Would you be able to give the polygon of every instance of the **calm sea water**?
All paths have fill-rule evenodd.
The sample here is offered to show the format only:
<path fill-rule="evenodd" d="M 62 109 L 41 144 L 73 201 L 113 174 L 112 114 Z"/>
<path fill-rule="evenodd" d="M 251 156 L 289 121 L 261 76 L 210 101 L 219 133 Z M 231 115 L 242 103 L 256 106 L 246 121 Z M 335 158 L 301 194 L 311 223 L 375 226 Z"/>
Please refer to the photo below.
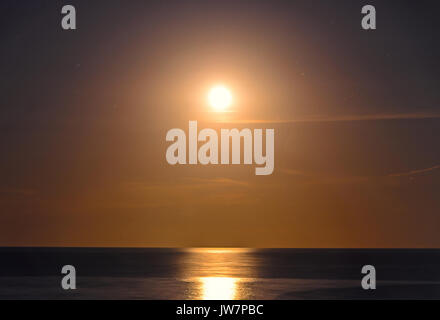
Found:
<path fill-rule="evenodd" d="M 0 299 L 221 299 L 395 299 L 440 299 L 440 250 L 385 250 L 309 249 L 122 249 L 82 248 L 0 248 Z M 374 265 L 377 272 L 377 290 L 365 291 L 361 289 L 361 267 L 368 264 Z M 72 265 L 76 268 L 78 289 L 74 291 L 61 290 L 61 269 L 63 265 Z"/>

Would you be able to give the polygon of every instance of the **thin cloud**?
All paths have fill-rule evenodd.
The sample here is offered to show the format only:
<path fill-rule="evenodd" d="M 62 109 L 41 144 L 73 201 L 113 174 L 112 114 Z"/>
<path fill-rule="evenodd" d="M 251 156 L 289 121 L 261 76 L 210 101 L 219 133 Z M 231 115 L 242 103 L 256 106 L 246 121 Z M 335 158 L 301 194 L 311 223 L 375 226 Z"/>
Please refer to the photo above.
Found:
<path fill-rule="evenodd" d="M 401 173 L 390 174 L 390 175 L 388 176 L 393 177 L 410 176 L 424 173 L 440 169 L 440 165 L 436 165 L 428 168 L 415 170 L 410 171 Z"/>
<path fill-rule="evenodd" d="M 281 169 L 279 170 L 287 175 L 299 177 L 301 183 L 308 184 L 352 184 L 363 183 L 368 181 L 372 178 L 365 176 L 343 175 L 334 175 L 313 173 L 309 173 L 297 170 L 287 169 Z"/>
<path fill-rule="evenodd" d="M 280 171 L 288 175 L 302 176 L 306 176 L 306 173 L 303 172 L 298 170 L 288 169 L 280 169 Z"/>
<path fill-rule="evenodd" d="M 409 119 L 407 120 L 415 119 L 436 119 L 440 118 L 440 114 L 428 113 L 407 113 L 403 114 L 384 114 L 362 115 L 354 115 L 332 116 L 319 116 L 301 117 L 294 119 L 268 120 L 257 120 L 253 119 L 243 120 L 220 120 L 216 122 L 221 123 L 226 123 L 249 124 L 271 123 L 278 124 L 300 123 L 315 122 L 339 122 L 362 121 L 387 120 L 400 120 Z"/>
<path fill-rule="evenodd" d="M 125 182 L 121 184 L 122 188 L 126 190 L 137 191 L 141 192 L 144 191 L 162 190 L 191 189 L 195 189 L 219 187 L 248 187 L 250 186 L 248 182 L 241 180 L 225 178 L 192 178 L 183 178 L 177 182 L 163 182 L 159 183 L 153 182 L 138 182 L 140 181 Z"/>
<path fill-rule="evenodd" d="M 18 188 L 0 188 L 0 194 L 4 194 L 11 195 L 11 194 L 16 195 L 31 196 L 35 194 L 35 190 L 33 189 L 28 189 L 22 188 L 24 189 Z"/>
<path fill-rule="evenodd" d="M 239 186 L 249 186 L 249 183 L 245 181 L 233 179 L 225 178 L 213 178 L 211 179 L 195 178 L 188 179 L 197 183 L 205 184 L 210 185 L 220 185 Z"/>
<path fill-rule="evenodd" d="M 431 167 L 422 169 L 413 170 L 405 172 L 396 173 L 390 174 L 383 176 L 362 176 L 340 175 L 327 175 L 308 173 L 302 171 L 289 169 L 280 169 L 280 171 L 287 175 L 294 176 L 300 178 L 304 178 L 307 183 L 311 183 L 330 184 L 334 183 L 337 184 L 361 183 L 369 181 L 386 181 L 385 178 L 390 177 L 399 177 L 412 176 L 416 175 L 430 172 L 435 170 L 440 169 L 440 165 L 436 165 Z"/>

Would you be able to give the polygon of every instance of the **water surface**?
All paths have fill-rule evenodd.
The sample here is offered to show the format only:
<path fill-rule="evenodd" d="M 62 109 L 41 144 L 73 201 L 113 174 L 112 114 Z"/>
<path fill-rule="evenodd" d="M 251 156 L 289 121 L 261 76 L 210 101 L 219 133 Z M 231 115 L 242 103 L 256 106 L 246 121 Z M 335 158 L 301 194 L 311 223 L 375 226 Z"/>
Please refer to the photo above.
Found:
<path fill-rule="evenodd" d="M 105 248 L 0 248 L 0 299 L 206 299 L 210 300 L 235 299 L 397 299 L 440 298 L 440 250 L 392 250 L 306 249 L 246 249 L 242 248 L 212 249 L 139 249 Z M 61 289 L 61 267 L 68 264 L 75 266 L 77 273 L 77 291 L 65 291 Z M 365 291 L 361 289 L 362 266 L 368 264 L 375 265 L 377 272 L 377 291 Z"/>

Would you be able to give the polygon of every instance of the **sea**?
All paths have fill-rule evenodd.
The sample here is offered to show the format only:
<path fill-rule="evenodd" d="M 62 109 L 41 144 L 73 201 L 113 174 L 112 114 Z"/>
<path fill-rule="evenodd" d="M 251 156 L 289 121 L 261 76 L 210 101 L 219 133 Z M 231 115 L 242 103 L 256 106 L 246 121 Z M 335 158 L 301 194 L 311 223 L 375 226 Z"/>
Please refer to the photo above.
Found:
<path fill-rule="evenodd" d="M 0 248 L 0 299 L 97 299 L 112 300 L 119 299 L 154 300 L 290 300 L 301 299 L 328 300 L 351 299 L 440 299 L 440 250 L 436 249 L 261 249 L 239 248 L 21 248 Z M 62 269 L 66 264 L 75 268 L 76 290 L 64 290 L 61 285 L 63 278 Z M 367 265 L 374 266 L 377 288 L 366 290 L 360 285 L 364 276 L 362 268 Z"/>

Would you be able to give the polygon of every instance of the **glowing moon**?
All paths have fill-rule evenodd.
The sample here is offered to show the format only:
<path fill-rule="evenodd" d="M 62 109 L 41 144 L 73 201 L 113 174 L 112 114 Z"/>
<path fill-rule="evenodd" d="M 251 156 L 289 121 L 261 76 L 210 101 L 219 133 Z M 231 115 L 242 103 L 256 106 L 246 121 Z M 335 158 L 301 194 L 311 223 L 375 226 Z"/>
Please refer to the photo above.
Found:
<path fill-rule="evenodd" d="M 217 111 L 225 111 L 232 103 L 232 96 L 230 92 L 226 87 L 222 86 L 218 86 L 214 87 L 209 91 L 208 98 L 210 105 Z"/>

